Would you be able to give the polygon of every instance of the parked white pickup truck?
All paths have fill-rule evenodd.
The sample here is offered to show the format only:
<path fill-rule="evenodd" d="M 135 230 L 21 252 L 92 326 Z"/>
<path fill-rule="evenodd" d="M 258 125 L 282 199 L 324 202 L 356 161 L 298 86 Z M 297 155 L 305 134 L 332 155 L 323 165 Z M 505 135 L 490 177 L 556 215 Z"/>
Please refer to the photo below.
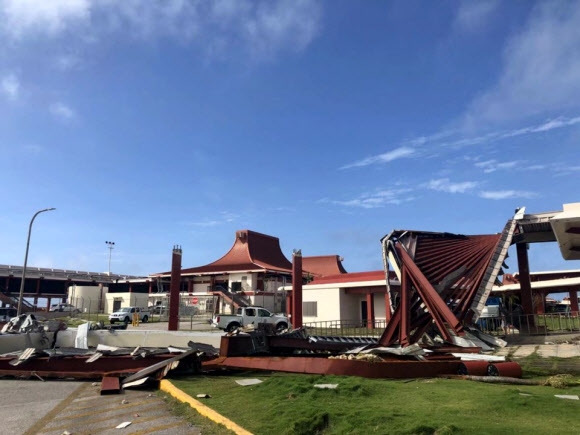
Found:
<path fill-rule="evenodd" d="M 275 325 L 276 330 L 280 331 L 288 328 L 290 322 L 286 316 L 276 315 L 266 309 L 259 307 L 239 307 L 235 315 L 219 314 L 214 316 L 211 321 L 212 326 L 229 332 L 233 331 L 241 327 L 245 327 L 249 325 L 254 325 L 257 327 L 259 323 L 269 323 Z"/>
<path fill-rule="evenodd" d="M 150 313 L 147 309 L 139 307 L 124 307 L 109 315 L 109 320 L 111 324 L 118 322 L 131 323 L 133 320 L 133 316 L 136 312 L 139 316 L 139 321 L 145 323 L 150 319 Z"/>

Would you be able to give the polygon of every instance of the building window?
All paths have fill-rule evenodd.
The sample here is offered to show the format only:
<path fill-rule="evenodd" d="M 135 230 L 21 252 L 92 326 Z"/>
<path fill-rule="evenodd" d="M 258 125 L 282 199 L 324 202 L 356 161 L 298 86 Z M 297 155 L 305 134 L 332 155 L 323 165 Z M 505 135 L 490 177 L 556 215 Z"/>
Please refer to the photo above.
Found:
<path fill-rule="evenodd" d="M 317 317 L 317 302 L 315 301 L 313 302 L 303 302 L 303 316 L 312 317 Z"/>

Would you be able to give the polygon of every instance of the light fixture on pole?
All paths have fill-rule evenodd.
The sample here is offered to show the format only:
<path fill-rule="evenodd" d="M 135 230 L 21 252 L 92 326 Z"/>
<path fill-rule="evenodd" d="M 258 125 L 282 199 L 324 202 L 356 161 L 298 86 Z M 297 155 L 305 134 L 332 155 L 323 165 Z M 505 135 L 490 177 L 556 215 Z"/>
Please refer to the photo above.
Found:
<path fill-rule="evenodd" d="M 17 313 L 18 317 L 22 312 L 22 304 L 25 284 L 25 280 L 29 248 L 32 226 L 34 221 L 37 215 L 44 212 L 55 210 L 55 208 L 48 208 L 41 210 L 37 211 L 33 216 L 30 222 L 29 226 L 25 256 L 21 282 L 19 296 Z"/>
<path fill-rule="evenodd" d="M 108 274 L 110 277 L 111 271 L 111 258 L 112 250 L 115 244 L 115 243 L 111 241 L 107 241 L 105 242 L 108 246 L 109 251 L 108 264 Z"/>

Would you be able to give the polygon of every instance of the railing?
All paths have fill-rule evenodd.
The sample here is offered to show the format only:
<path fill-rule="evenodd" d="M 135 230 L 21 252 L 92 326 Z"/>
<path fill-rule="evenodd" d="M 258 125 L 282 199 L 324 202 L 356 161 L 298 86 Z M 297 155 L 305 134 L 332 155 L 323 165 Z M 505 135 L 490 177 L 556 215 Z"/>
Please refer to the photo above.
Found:
<path fill-rule="evenodd" d="M 250 300 L 240 294 L 236 293 L 221 286 L 215 286 L 213 290 L 219 292 L 226 298 L 232 301 L 233 304 L 238 307 L 243 307 L 248 306 L 252 303 Z"/>
<path fill-rule="evenodd" d="M 515 334 L 532 335 L 544 335 L 574 333 L 580 332 L 580 318 L 578 314 L 566 313 L 549 313 L 547 314 L 515 315 L 509 313 L 505 318 L 497 317 L 479 319 L 478 325 L 483 332 L 494 334 L 500 334 L 511 335 Z"/>
<path fill-rule="evenodd" d="M 385 329 L 386 327 L 386 320 L 376 320 L 370 324 L 366 321 L 352 320 L 334 320 L 332 321 L 306 322 L 302 323 L 310 335 L 331 336 L 345 336 L 368 337 L 380 337 Z"/>

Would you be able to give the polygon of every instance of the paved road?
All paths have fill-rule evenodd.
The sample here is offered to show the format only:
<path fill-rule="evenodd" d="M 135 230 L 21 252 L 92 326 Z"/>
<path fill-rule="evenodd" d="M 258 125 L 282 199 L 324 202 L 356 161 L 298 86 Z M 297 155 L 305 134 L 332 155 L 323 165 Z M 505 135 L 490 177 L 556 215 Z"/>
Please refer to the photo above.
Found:
<path fill-rule="evenodd" d="M 56 380 L 44 382 L 36 379 L 26 380 L 7 379 L 0 379 L 0 412 L 0 434 L 21 435 L 43 434 L 60 435 L 67 431 L 72 434 L 85 433 L 116 434 L 123 433 L 128 434 L 132 433 L 165 435 L 194 434 L 199 433 L 197 428 L 189 426 L 185 420 L 172 416 L 165 403 L 156 395 L 155 391 L 126 390 L 120 395 L 100 395 L 100 382 L 85 382 Z M 200 325 L 197 331 L 191 331 L 191 341 L 203 342 L 219 347 L 220 336 L 224 334 L 206 325 Z M 129 329 L 149 330 L 167 330 L 167 323 L 147 323 L 135 327 L 129 326 Z M 132 421 L 131 425 L 124 429 L 114 429 L 118 424 L 125 421 Z M 189 331 L 189 323 L 182 330 Z"/>
<path fill-rule="evenodd" d="M 2 393 L 0 397 L 0 420 L 2 424 L 2 433 L 15 435 L 24 433 L 65 399 L 82 386 L 84 382 L 70 382 L 66 381 L 46 382 L 30 380 L 28 381 L 4 379 L 0 381 L 0 389 Z"/>
<path fill-rule="evenodd" d="M 124 390 L 122 394 L 100 396 L 100 383 L 86 382 L 52 381 L 43 382 L 39 380 L 1 380 L 2 400 L 0 404 L 0 419 L 2 426 L 0 433 L 14 435 L 60 435 L 66 432 L 72 434 L 89 433 L 110 434 L 120 434 L 120 430 L 115 428 L 121 423 L 126 422 L 132 423 L 121 432 L 129 435 L 133 433 L 163 435 L 199 434 L 199 430 L 181 418 L 172 415 L 166 403 L 152 390 Z"/>

